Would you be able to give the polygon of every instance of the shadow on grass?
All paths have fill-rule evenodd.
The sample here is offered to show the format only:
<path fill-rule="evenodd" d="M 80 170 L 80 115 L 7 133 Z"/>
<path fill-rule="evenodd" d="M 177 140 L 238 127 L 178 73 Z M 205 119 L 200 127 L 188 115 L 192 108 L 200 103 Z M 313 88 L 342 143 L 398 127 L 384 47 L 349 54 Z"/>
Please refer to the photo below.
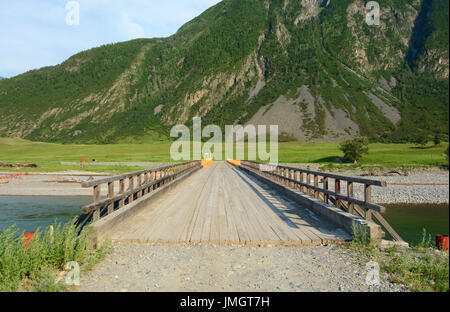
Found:
<path fill-rule="evenodd" d="M 425 150 L 434 148 L 437 146 L 432 145 L 434 146 L 412 146 L 408 148 L 413 149 Z"/>
<path fill-rule="evenodd" d="M 313 161 L 313 163 L 336 163 L 341 164 L 346 163 L 346 162 L 343 157 L 339 156 L 329 156 L 331 157 L 326 157 L 318 159 Z"/>

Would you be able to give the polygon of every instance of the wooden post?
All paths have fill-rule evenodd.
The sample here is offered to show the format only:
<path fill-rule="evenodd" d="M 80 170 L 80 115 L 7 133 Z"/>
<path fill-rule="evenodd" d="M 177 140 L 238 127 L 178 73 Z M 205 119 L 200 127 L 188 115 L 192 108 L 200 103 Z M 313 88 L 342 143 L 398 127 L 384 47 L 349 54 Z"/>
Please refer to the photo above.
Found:
<path fill-rule="evenodd" d="M 142 186 L 142 174 L 139 174 L 138 177 L 138 187 Z M 143 190 L 140 190 L 138 194 L 138 196 L 140 199 L 143 195 Z"/>
<path fill-rule="evenodd" d="M 50 225 L 49 229 L 50 243 L 52 246 L 54 242 L 54 229 L 53 225 Z"/>
<path fill-rule="evenodd" d="M 364 199 L 366 203 L 370 203 L 371 201 L 371 185 L 369 185 L 365 184 L 364 187 L 365 190 L 364 195 Z M 366 212 L 366 220 L 371 221 L 372 219 L 372 211 L 369 209 L 367 209 Z"/>
<path fill-rule="evenodd" d="M 295 175 L 294 179 L 297 181 L 301 180 L 300 179 L 300 175 L 299 171 L 295 171 Z M 300 184 L 296 183 L 296 189 L 297 191 L 301 191 L 301 187 Z"/>
<path fill-rule="evenodd" d="M 347 182 L 347 195 L 349 198 L 353 198 L 354 194 L 353 182 L 349 182 L 351 181 Z M 350 201 L 348 201 L 348 203 L 349 213 L 354 214 L 354 203 Z"/>
<path fill-rule="evenodd" d="M 119 182 L 119 193 L 121 194 L 125 192 L 125 181 L 124 179 L 120 179 Z M 125 200 L 123 197 L 119 202 L 119 208 L 124 206 Z"/>
<path fill-rule="evenodd" d="M 305 179 L 304 178 L 304 172 L 300 172 L 300 182 L 303 183 L 304 183 Z M 303 193 L 306 193 L 305 188 L 302 184 L 301 188 L 300 188 Z"/>
<path fill-rule="evenodd" d="M 308 195 L 312 195 L 311 194 L 310 190 L 309 185 L 311 185 L 311 174 L 309 173 L 307 173 L 307 182 L 306 182 L 308 185 L 306 188 Z"/>
<path fill-rule="evenodd" d="M 129 204 L 130 203 L 134 201 L 134 192 L 133 194 L 134 186 L 134 176 L 130 177 L 129 178 L 129 190 L 131 193 L 129 200 Z"/>
<path fill-rule="evenodd" d="M 324 189 L 327 191 L 329 190 L 329 179 L 328 177 L 324 177 L 323 182 Z M 329 204 L 329 195 L 325 193 L 324 194 L 324 202 L 327 204 Z"/>
<path fill-rule="evenodd" d="M 314 187 L 318 188 L 319 184 L 319 177 L 318 175 L 314 175 Z M 317 199 L 319 199 L 319 192 L 318 190 L 314 190 L 314 197 Z"/>
<path fill-rule="evenodd" d="M 339 179 L 335 179 L 335 193 L 337 194 L 341 194 L 341 181 Z M 341 209 L 341 200 L 337 198 L 336 199 L 336 207 L 339 209 Z"/>
<path fill-rule="evenodd" d="M 109 182 L 108 185 L 108 198 L 113 198 L 114 196 L 114 182 Z M 108 205 L 108 215 L 114 212 L 114 202 L 113 202 Z"/>
<path fill-rule="evenodd" d="M 100 196 L 100 187 L 101 186 L 97 185 L 93 187 L 93 197 L 94 203 L 99 202 Z M 99 220 L 100 218 L 100 208 L 96 208 L 93 214 L 93 220 L 94 222 Z"/>

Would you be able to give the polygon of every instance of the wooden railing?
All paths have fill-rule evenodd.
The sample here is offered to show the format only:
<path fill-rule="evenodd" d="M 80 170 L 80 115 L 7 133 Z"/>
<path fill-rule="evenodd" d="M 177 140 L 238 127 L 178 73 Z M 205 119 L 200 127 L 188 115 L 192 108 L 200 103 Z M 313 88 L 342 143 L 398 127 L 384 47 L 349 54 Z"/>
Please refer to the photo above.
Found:
<path fill-rule="evenodd" d="M 93 213 L 92 220 L 96 221 L 105 215 L 108 215 L 124 206 L 129 204 L 138 199 L 185 174 L 189 171 L 201 167 L 200 161 L 194 161 L 190 162 L 180 163 L 158 168 L 139 171 L 110 177 L 91 181 L 86 181 L 82 183 L 82 187 L 86 188 L 93 187 L 93 203 L 82 208 L 82 213 L 87 215 Z M 101 185 L 107 185 L 107 191 L 106 198 L 102 198 L 101 193 Z M 115 192 L 115 182 L 118 182 L 119 189 L 117 195 Z M 103 215 L 100 213 L 107 208 Z M 125 189 L 126 185 L 126 180 L 128 185 L 127 189 Z"/>
<path fill-rule="evenodd" d="M 380 224 L 395 240 L 403 242 L 403 240 L 398 234 L 380 214 L 386 211 L 385 207 L 372 202 L 371 192 L 373 186 L 384 187 L 388 186 L 386 182 L 356 177 L 352 177 L 329 173 L 301 169 L 287 166 L 267 164 L 253 161 L 240 161 L 240 166 L 248 170 L 251 170 L 303 193 L 307 194 L 315 198 L 352 214 L 370 221 L 375 218 Z M 364 198 L 359 200 L 355 195 L 355 184 L 360 184 L 363 186 Z M 330 183 L 334 183 L 334 191 L 330 189 Z M 345 186 L 346 192 L 342 192 Z"/>

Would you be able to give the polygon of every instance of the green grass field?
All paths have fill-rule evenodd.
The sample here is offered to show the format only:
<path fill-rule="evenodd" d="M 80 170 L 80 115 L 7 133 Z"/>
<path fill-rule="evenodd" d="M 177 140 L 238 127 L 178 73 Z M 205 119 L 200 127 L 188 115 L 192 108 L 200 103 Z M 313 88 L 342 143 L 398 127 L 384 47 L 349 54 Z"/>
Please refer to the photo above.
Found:
<path fill-rule="evenodd" d="M 77 166 L 63 166 L 59 162 L 79 162 L 84 158 L 90 160 L 95 159 L 101 162 L 171 162 L 170 153 L 171 142 L 157 142 L 149 144 L 124 144 L 102 145 L 68 145 L 49 143 L 33 142 L 21 139 L 0 138 L 0 162 L 7 163 L 34 163 L 40 167 L 34 169 L 24 168 L 17 169 L 0 167 L 0 171 L 42 171 L 51 172 L 69 170 L 81 170 L 101 172 L 123 172 L 139 170 L 139 167 L 111 166 L 88 166 L 84 168 Z M 421 148 L 412 144 L 388 144 L 376 143 L 370 145 L 369 154 L 364 156 L 360 162 L 359 166 L 401 167 L 427 167 L 448 164 L 443 152 L 448 146 L 448 142 L 437 146 L 430 145 L 425 148 Z M 338 143 L 315 143 L 281 142 L 279 146 L 279 163 L 315 163 L 326 164 L 337 167 L 342 165 L 336 160 L 344 154 L 339 150 Z"/>

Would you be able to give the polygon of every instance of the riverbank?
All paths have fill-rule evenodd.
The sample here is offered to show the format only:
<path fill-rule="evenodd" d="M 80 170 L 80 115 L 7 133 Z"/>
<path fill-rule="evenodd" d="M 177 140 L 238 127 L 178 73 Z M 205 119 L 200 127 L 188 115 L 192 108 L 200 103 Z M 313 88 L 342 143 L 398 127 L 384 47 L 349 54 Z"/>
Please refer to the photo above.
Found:
<path fill-rule="evenodd" d="M 382 204 L 449 204 L 449 171 L 446 169 L 435 168 L 419 169 L 390 169 L 368 168 L 346 169 L 327 168 L 319 164 L 292 164 L 285 165 L 303 169 L 307 169 L 315 171 L 331 171 L 337 174 L 356 177 L 363 177 L 369 179 L 378 180 L 387 182 L 387 187 L 372 187 L 372 199 L 375 203 Z M 359 198 L 363 198 L 363 189 L 361 185 L 355 184 L 355 193 Z M 332 182 L 329 189 L 334 190 L 334 186 Z M 343 191 L 345 194 L 345 186 Z"/>
<path fill-rule="evenodd" d="M 5 184 L 0 184 L 0 196 L 92 196 L 92 189 L 88 188 L 81 188 L 81 182 L 92 178 L 99 178 L 95 175 L 79 175 L 80 173 L 74 175 L 70 174 L 44 174 L 26 174 L 10 178 L 6 178 L 1 181 L 9 181 Z"/>
<path fill-rule="evenodd" d="M 382 204 L 394 204 L 399 203 L 420 204 L 424 203 L 431 204 L 449 204 L 449 171 L 436 168 L 435 169 L 419 170 L 414 170 L 395 172 L 388 170 L 381 171 L 359 170 L 339 170 L 337 173 L 344 175 L 361 177 L 362 176 L 370 179 L 386 181 L 389 185 L 384 188 L 378 187 L 374 187 L 372 191 L 372 200 L 377 203 Z M 81 187 L 81 183 L 86 180 L 99 178 L 109 173 L 82 171 L 67 171 L 69 172 L 51 173 L 26 173 L 14 178 L 0 180 L 3 181 L 8 180 L 9 182 L 5 184 L 0 184 L 0 196 L 91 196 L 93 191 L 89 188 L 85 189 Z M 293 167 L 314 170 L 319 170 L 321 165 L 313 164 L 287 164 Z M 361 185 L 355 185 L 355 194 L 363 199 L 363 190 Z M 106 194 L 106 186 L 103 185 L 102 194 Z M 5 175 L 10 175 L 13 173 L 0 173 L 0 176 Z M 333 182 L 329 189 L 333 190 Z"/>

